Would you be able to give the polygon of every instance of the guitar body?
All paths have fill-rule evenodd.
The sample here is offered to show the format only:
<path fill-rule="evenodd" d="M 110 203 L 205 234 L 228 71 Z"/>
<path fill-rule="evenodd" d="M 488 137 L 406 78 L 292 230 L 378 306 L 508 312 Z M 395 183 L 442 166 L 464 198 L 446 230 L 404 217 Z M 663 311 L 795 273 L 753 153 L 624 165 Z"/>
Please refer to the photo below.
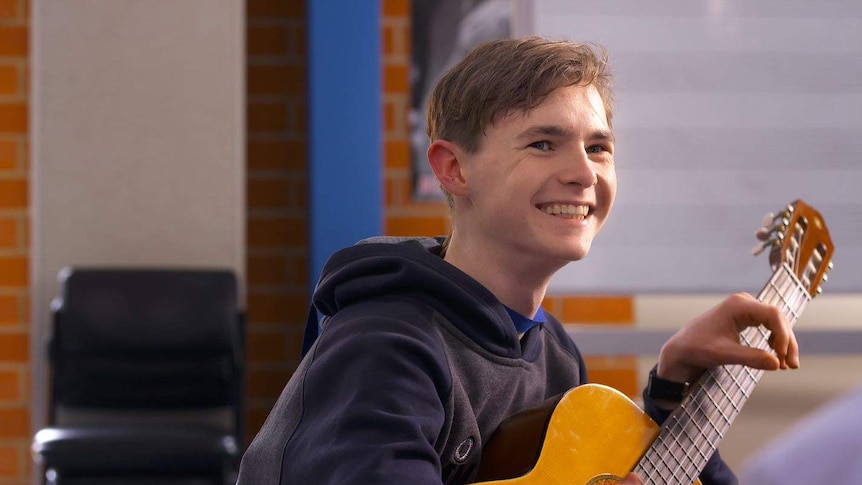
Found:
<path fill-rule="evenodd" d="M 485 484 L 508 485 L 599 485 L 614 484 L 629 473 L 659 433 L 659 426 L 633 402 L 617 390 L 603 385 L 587 384 L 568 391 L 553 409 L 544 434 L 538 459 L 532 469 L 519 477 L 480 482 Z M 530 439 L 522 440 L 517 438 L 518 433 L 533 434 L 537 431 L 502 426 L 492 438 L 483 452 L 479 475 L 480 480 L 505 476 L 512 462 L 524 456 L 535 456 L 536 451 L 507 445 L 509 443 L 526 443 L 528 447 L 534 445 Z M 496 442 L 507 442 L 506 449 L 494 446 Z M 502 432 L 514 434 L 510 437 L 496 436 Z"/>

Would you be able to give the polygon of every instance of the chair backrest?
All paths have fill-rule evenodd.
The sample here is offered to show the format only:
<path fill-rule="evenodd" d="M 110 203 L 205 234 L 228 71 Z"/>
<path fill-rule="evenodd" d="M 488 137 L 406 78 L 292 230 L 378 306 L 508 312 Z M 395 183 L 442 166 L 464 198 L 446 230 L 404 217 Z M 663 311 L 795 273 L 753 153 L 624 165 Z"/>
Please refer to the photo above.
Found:
<path fill-rule="evenodd" d="M 239 400 L 244 345 L 242 315 L 238 305 L 236 276 L 229 270 L 213 270 L 67 268 L 60 273 L 61 296 L 54 306 L 53 333 L 50 352 L 52 361 L 52 414 L 55 406 L 88 408 L 141 409 L 184 409 L 235 405 Z"/>

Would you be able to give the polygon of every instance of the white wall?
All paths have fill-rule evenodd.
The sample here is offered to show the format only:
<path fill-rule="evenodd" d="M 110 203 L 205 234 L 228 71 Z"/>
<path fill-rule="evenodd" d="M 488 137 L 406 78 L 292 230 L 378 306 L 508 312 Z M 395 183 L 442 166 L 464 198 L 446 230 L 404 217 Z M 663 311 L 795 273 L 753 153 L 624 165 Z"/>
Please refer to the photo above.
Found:
<path fill-rule="evenodd" d="M 217 266 L 235 269 L 243 281 L 245 253 L 245 93 L 244 2 L 235 0 L 33 0 L 31 36 L 32 68 L 31 144 L 32 148 L 31 203 L 32 238 L 31 275 L 33 320 L 34 428 L 43 422 L 41 377 L 44 371 L 43 339 L 48 325 L 50 300 L 57 295 L 56 274 L 65 265 Z"/>

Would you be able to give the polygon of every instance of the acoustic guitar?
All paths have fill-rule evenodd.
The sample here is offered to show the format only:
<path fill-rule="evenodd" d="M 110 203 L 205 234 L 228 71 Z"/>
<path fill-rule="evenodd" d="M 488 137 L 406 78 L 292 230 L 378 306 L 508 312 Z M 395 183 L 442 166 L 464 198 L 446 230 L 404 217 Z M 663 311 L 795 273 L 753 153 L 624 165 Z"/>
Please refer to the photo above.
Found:
<path fill-rule="evenodd" d="M 575 484 L 580 485 L 604 485 L 617 483 L 630 472 L 637 473 L 646 484 L 698 484 L 697 478 L 752 392 L 763 371 L 739 365 L 715 367 L 704 373 L 681 403 L 660 427 L 633 402 L 621 393 L 607 386 L 592 384 L 579 386 L 537 408 L 508 419 L 501 424 L 484 448 L 477 479 L 484 484 L 531 485 Z M 821 214 L 798 199 L 776 216 L 768 214 L 763 227 L 755 233 L 760 241 L 754 254 L 770 248 L 770 262 L 774 273 L 758 296 L 759 300 L 778 307 L 791 324 L 795 324 L 808 302 L 821 291 L 821 283 L 826 281 L 834 247 Z M 769 331 L 762 326 L 747 328 L 739 334 L 741 342 L 749 346 L 769 350 Z"/>

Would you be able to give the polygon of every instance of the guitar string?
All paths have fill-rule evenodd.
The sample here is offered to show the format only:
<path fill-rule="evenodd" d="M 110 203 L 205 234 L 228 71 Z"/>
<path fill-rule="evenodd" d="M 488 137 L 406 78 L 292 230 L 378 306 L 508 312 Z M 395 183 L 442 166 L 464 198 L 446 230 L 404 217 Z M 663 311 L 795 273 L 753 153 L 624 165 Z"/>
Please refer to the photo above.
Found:
<path fill-rule="evenodd" d="M 652 478 L 654 472 L 658 472 L 664 483 L 668 483 L 668 473 L 673 477 L 677 476 L 673 469 L 681 470 L 690 484 L 714 451 L 723 435 L 741 409 L 735 402 L 744 403 L 763 371 L 752 373 L 750 368 L 742 366 L 727 366 L 740 368 L 736 370 L 717 368 L 706 374 L 698 390 L 706 398 L 686 400 L 680 405 L 681 411 L 672 414 L 673 420 L 639 464 L 635 471 Z M 810 298 L 786 266 L 782 266 L 785 271 L 778 270 L 767 284 L 759 299 L 780 308 L 794 325 L 806 301 L 802 301 Z M 742 332 L 741 339 L 749 346 L 768 349 L 768 331 L 760 327 L 750 327 Z M 671 449 L 668 443 L 668 435 L 688 459 L 685 464 Z M 717 401 L 708 391 L 715 387 L 726 397 Z M 688 432 L 690 421 L 701 431 L 694 439 Z M 717 410 L 724 422 L 720 428 L 712 420 L 710 415 L 715 415 Z M 739 382 L 744 373 L 748 375 L 748 382 L 744 385 Z M 658 463 L 654 462 L 651 451 L 658 451 Z M 689 441 L 687 446 L 683 445 L 680 434 Z M 668 456 L 673 457 L 674 465 L 669 462 Z M 706 397 L 713 408 L 707 406 Z M 697 462 L 691 457 L 697 455 Z M 725 388 L 730 385 L 730 392 Z M 707 424 L 710 429 L 705 431 Z"/>

